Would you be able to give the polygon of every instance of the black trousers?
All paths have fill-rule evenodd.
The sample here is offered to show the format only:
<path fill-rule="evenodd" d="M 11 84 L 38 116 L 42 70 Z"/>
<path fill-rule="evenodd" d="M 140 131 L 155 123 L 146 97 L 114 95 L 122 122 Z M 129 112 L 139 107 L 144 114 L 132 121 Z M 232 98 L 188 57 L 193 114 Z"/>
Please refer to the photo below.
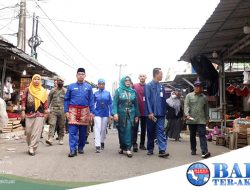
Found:
<path fill-rule="evenodd" d="M 208 151 L 207 145 L 206 132 L 206 125 L 200 124 L 189 124 L 190 137 L 191 149 L 192 151 L 196 151 L 196 144 L 197 146 L 196 137 L 196 132 L 198 132 L 200 141 L 200 146 L 202 153 L 207 153 Z"/>
<path fill-rule="evenodd" d="M 141 116 L 140 118 L 139 116 L 139 120 L 138 124 L 137 122 L 133 128 L 132 143 L 133 145 L 137 145 L 137 138 L 138 132 L 139 122 L 140 122 L 141 129 L 140 142 L 140 146 L 146 145 L 145 144 L 146 128 L 146 126 L 147 116 Z"/>

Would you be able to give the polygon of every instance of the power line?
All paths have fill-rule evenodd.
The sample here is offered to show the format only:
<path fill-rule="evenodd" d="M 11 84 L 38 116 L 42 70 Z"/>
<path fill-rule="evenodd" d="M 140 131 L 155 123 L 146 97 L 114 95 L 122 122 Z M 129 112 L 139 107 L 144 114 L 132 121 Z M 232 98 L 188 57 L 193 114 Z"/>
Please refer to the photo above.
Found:
<path fill-rule="evenodd" d="M 50 21 L 54 26 L 67 41 L 83 58 L 90 64 L 98 70 L 100 71 L 100 69 L 95 65 L 81 52 L 69 39 L 57 26 L 50 18 L 46 13 L 37 2 L 36 0 L 35 1 L 35 2 L 38 7 L 43 13 Z"/>
<path fill-rule="evenodd" d="M 0 11 L 6 9 L 15 8 L 19 6 L 19 4 L 17 4 L 10 6 L 6 6 L 2 8 L 0 8 Z"/>
<path fill-rule="evenodd" d="M 39 22 L 40 24 L 44 30 L 48 33 L 49 37 L 53 40 L 56 45 L 63 53 L 62 55 L 69 61 L 74 62 L 76 64 L 77 64 L 67 53 L 58 42 L 54 37 L 46 28 L 41 22 L 40 20 Z"/>
<path fill-rule="evenodd" d="M 16 17 L 12 18 L 14 17 L 11 17 L 7 18 L 1 18 L 0 20 L 5 20 L 14 19 L 12 20 L 18 19 Z"/>
<path fill-rule="evenodd" d="M 52 57 L 58 61 L 73 69 L 75 70 L 76 68 L 66 62 L 55 56 L 47 51 L 40 47 L 37 48 L 41 50 L 44 52 L 48 55 Z"/>
<path fill-rule="evenodd" d="M 54 21 L 67 23 L 76 24 L 89 25 L 94 26 L 107 27 L 122 28 L 139 29 L 146 29 L 163 30 L 196 30 L 201 29 L 198 27 L 164 27 L 158 26 L 160 27 L 154 26 L 136 26 L 130 25 L 112 24 L 105 24 L 89 22 L 75 21 L 71 20 L 55 19 L 50 19 Z M 40 19 L 47 19 L 49 18 L 40 17 Z"/>
<path fill-rule="evenodd" d="M 13 19 L 11 19 L 8 23 L 1 28 L 0 27 L 0 31 L 5 28 L 12 23 Z"/>

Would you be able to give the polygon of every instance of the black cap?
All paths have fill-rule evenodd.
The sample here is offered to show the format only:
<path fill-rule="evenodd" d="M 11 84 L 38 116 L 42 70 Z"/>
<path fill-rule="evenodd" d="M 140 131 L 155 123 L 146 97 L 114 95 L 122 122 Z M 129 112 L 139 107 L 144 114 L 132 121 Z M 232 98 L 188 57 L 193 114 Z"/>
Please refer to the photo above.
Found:
<path fill-rule="evenodd" d="M 78 68 L 77 73 L 80 72 L 81 72 L 85 73 L 85 69 L 83 68 Z"/>

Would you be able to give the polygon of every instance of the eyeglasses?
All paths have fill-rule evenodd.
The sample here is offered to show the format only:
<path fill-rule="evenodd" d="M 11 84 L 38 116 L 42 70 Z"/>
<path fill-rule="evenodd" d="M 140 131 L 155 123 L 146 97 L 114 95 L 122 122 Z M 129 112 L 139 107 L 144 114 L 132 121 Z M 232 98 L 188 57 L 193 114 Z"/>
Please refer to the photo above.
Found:
<path fill-rule="evenodd" d="M 128 81 L 132 81 L 130 79 L 126 79 L 125 82 Z"/>

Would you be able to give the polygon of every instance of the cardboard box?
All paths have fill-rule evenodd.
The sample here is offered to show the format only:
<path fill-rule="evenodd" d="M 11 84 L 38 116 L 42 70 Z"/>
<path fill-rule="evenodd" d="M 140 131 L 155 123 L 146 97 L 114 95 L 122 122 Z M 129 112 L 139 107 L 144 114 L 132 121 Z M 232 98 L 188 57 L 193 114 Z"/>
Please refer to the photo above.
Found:
<path fill-rule="evenodd" d="M 218 136 L 216 135 L 212 137 L 212 143 L 216 145 L 223 146 L 225 145 L 225 137 L 223 136 Z"/>
<path fill-rule="evenodd" d="M 248 128 L 247 131 L 247 144 L 250 145 L 250 128 Z"/>
<path fill-rule="evenodd" d="M 233 132 L 234 133 L 230 133 L 229 136 L 230 139 L 229 144 L 229 149 L 234 150 L 232 149 L 237 149 L 237 139 L 236 141 L 237 137 L 237 133 Z"/>
<path fill-rule="evenodd" d="M 209 108 L 209 114 L 210 120 L 220 120 L 221 118 L 219 109 L 221 108 Z"/>
<path fill-rule="evenodd" d="M 250 128 L 250 120 L 245 119 L 243 118 L 239 118 L 241 119 L 236 119 L 234 120 L 234 124 L 233 131 L 238 133 L 245 134 L 247 133 L 247 129 Z"/>

